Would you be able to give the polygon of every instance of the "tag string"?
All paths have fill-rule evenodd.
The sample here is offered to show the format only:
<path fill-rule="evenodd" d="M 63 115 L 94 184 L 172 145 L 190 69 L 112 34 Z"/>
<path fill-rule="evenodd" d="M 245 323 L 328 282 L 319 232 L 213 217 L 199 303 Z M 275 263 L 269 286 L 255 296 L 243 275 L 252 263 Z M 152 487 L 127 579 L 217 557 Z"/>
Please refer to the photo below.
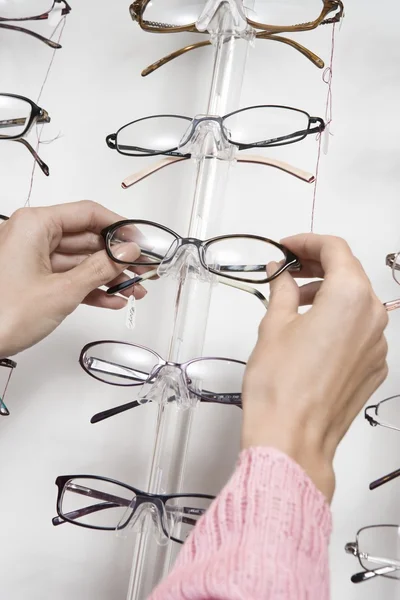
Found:
<path fill-rule="evenodd" d="M 333 68 L 335 45 L 335 31 L 336 23 L 334 23 L 332 27 L 331 49 L 330 60 L 330 65 L 323 71 L 322 80 L 328 87 L 325 108 L 325 126 L 327 134 L 331 136 L 330 128 L 333 118 L 333 101 L 332 90 Z M 314 228 L 316 205 L 317 192 L 319 175 L 319 170 L 321 157 L 322 139 L 322 133 L 319 133 L 317 137 L 318 145 L 318 149 L 316 167 L 316 171 L 312 205 L 311 220 L 311 232 L 313 232 Z"/>
<path fill-rule="evenodd" d="M 35 104 L 39 104 L 41 97 L 50 74 L 52 68 L 56 53 L 57 49 L 55 48 L 52 53 L 52 56 L 50 61 Z M 24 206 L 30 206 L 30 201 L 33 189 L 34 176 L 35 174 L 37 164 L 35 160 L 34 160 L 32 168 L 29 187 L 27 199 Z M 64 16 L 55 29 L 49 39 L 53 38 L 58 31 L 59 34 L 57 40 L 56 40 L 58 44 L 61 40 L 66 22 L 66 16 Z M 38 153 L 40 144 L 42 143 L 41 140 L 44 124 L 36 128 L 37 137 L 37 141 L 35 147 L 36 154 Z M 59 135 L 53 139 L 58 139 Z"/>

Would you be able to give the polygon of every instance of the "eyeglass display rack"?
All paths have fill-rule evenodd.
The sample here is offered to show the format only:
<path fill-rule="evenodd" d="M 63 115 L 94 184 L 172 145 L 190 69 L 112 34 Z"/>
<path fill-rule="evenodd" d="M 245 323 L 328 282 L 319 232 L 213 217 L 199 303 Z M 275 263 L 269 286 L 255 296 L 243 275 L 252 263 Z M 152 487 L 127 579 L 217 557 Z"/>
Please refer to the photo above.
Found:
<path fill-rule="evenodd" d="M 253 33 L 246 24 L 238 23 L 237 15 L 232 13 L 231 4 L 223 3 L 218 9 L 208 27 L 214 46 L 214 56 L 209 97 L 206 115 L 222 115 L 237 109 L 239 104 L 249 45 Z M 168 361 L 181 362 L 202 354 L 204 343 L 213 283 L 213 278 L 196 261 L 189 249 L 178 278 L 176 295 L 173 334 L 170 339 Z M 221 220 L 229 172 L 234 156 L 226 152 L 214 137 L 205 131 L 197 142 L 192 154 L 197 162 L 197 168 L 190 220 L 187 236 L 205 239 L 217 230 Z M 195 405 L 183 409 L 160 399 L 148 486 L 148 491 L 154 493 L 176 493 L 181 491 L 193 415 L 196 409 Z M 163 546 L 158 544 L 146 520 L 152 518 L 148 514 L 138 534 L 134 553 L 127 600 L 144 600 L 170 569 L 181 547 L 171 542 Z"/>

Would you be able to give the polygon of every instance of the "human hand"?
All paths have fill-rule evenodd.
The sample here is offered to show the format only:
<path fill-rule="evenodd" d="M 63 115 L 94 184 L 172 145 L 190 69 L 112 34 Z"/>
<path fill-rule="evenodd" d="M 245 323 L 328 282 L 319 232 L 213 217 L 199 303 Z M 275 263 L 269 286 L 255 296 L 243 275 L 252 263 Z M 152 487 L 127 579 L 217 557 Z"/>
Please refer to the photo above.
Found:
<path fill-rule="evenodd" d="M 104 285 L 114 285 L 129 279 L 122 273 L 126 266 L 118 264 L 108 258 L 100 233 L 103 228 L 121 219 L 121 216 L 110 211 L 91 200 L 41 208 L 26 208 L 16 211 L 9 220 L 0 222 L 0 263 L 1 283 L 0 306 L 0 357 L 12 355 L 37 343 L 48 335 L 80 304 L 112 309 L 122 309 L 126 304 L 126 299 L 120 296 L 109 296 L 98 287 Z M 141 254 L 138 245 L 133 244 L 123 244 L 124 259 L 133 261 Z M 141 285 L 134 287 L 134 296 L 140 300 L 147 292 Z"/>
<path fill-rule="evenodd" d="M 303 269 L 296 277 L 324 278 L 299 287 L 288 271 L 270 283 L 271 292 L 269 309 L 260 326 L 258 341 L 247 366 L 242 394 L 244 414 L 242 434 L 242 447 L 259 446 L 272 446 L 284 452 L 301 465 L 321 491 L 331 500 L 335 485 L 332 462 L 338 444 L 365 403 L 387 376 L 387 344 L 384 334 L 388 319 L 385 309 L 376 296 L 362 267 L 344 240 L 335 237 L 310 234 L 301 234 L 281 241 L 302 261 Z M 305 314 L 298 314 L 299 305 L 313 305 Z"/>

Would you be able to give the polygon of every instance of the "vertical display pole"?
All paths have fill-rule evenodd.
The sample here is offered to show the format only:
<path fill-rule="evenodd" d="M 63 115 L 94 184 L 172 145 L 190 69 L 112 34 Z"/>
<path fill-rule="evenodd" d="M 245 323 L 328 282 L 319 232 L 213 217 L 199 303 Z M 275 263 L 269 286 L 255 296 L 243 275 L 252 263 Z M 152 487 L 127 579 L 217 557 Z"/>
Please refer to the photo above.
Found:
<path fill-rule="evenodd" d="M 222 4 L 214 18 L 218 20 L 214 40 L 214 60 L 207 114 L 221 116 L 239 108 L 240 97 L 249 44 L 247 40 L 235 35 L 232 16 L 228 4 Z M 194 407 L 184 410 L 177 408 L 176 403 L 163 404 L 159 408 L 149 481 L 148 491 L 155 493 L 177 493 L 181 490 Z M 202 355 L 213 283 L 191 276 L 189 264 L 180 279 L 177 288 L 173 331 L 169 348 L 169 360 L 180 363 Z M 215 234 L 218 230 L 222 215 L 230 161 L 202 156 L 198 161 L 196 181 L 189 226 L 187 236 L 203 239 Z M 149 516 L 142 526 L 142 532 L 138 534 L 132 568 L 127 600 L 145 600 L 157 584 L 169 571 L 180 549 L 179 545 L 171 542 L 164 546 L 158 545 L 152 531 L 152 524 Z M 202 490 L 189 490 L 196 493 Z"/>

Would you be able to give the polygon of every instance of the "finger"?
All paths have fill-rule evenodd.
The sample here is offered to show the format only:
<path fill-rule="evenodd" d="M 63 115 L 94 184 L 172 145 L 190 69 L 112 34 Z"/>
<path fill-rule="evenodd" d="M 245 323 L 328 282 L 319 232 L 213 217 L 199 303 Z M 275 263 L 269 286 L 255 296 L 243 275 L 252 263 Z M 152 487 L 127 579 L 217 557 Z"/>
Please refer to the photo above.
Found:
<path fill-rule="evenodd" d="M 300 296 L 299 301 L 299 306 L 308 306 L 313 304 L 316 295 L 319 291 L 323 282 L 324 281 L 314 281 L 299 287 Z"/>
<path fill-rule="evenodd" d="M 88 255 L 78 254 L 63 254 L 58 252 L 54 252 L 50 257 L 51 265 L 53 273 L 62 273 L 70 270 L 81 264 L 84 260 L 88 258 Z"/>
<path fill-rule="evenodd" d="M 268 312 L 269 320 L 281 317 L 286 318 L 296 315 L 298 311 L 300 294 L 298 285 L 287 270 L 270 282 L 270 292 Z M 270 274 L 276 272 L 278 265 L 272 262 L 267 265 L 267 273 Z"/>
<path fill-rule="evenodd" d="M 62 231 L 66 233 L 73 233 L 89 231 L 100 234 L 102 230 L 109 225 L 124 219 L 120 215 L 95 202 L 87 200 L 77 202 L 67 203 L 44 208 L 41 210 L 46 211 L 46 217 L 54 222 L 61 227 Z"/>
<path fill-rule="evenodd" d="M 104 240 L 98 234 L 91 232 L 81 232 L 79 233 L 75 233 L 64 235 L 56 249 L 57 252 L 72 254 L 91 254 L 104 248 Z"/>
<path fill-rule="evenodd" d="M 136 299 L 139 300 L 143 298 L 147 294 L 147 290 L 140 284 L 136 284 L 136 285 L 120 292 L 124 296 L 128 298 L 133 294 Z M 127 275 L 124 273 L 107 283 L 107 287 L 111 287 L 125 282 L 131 279 L 131 276 Z"/>
<path fill-rule="evenodd" d="M 122 273 L 126 265 L 117 263 L 110 259 L 104 249 L 88 257 L 80 264 L 73 269 L 61 275 L 66 278 L 67 288 L 72 297 L 66 298 L 73 304 L 78 304 L 95 289 L 106 284 Z M 141 253 L 137 245 L 133 243 L 122 243 L 120 248 L 116 248 L 114 254 L 120 261 L 134 262 Z"/>
<path fill-rule="evenodd" d="M 300 261 L 313 261 L 320 264 L 325 275 L 332 274 L 336 269 L 344 267 L 358 272 L 362 271 L 360 264 L 354 256 L 349 246 L 342 238 L 326 235 L 321 235 L 308 233 L 306 234 L 301 234 L 283 239 L 281 242 L 297 255 Z"/>
<path fill-rule="evenodd" d="M 125 307 L 127 303 L 126 299 L 119 296 L 108 296 L 104 291 L 97 289 L 91 292 L 83 299 L 82 304 L 96 307 L 105 308 L 113 310 L 119 310 Z"/>

